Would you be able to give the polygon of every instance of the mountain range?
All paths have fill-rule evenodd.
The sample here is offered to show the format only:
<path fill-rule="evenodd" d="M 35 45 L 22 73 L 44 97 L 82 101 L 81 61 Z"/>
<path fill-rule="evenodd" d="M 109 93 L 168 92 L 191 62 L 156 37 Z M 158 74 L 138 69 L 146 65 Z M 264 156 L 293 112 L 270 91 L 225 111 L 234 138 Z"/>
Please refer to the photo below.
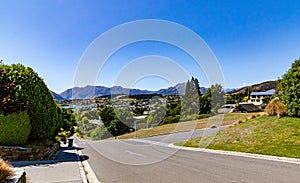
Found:
<path fill-rule="evenodd" d="M 176 85 L 168 88 L 155 91 L 136 89 L 132 89 L 126 88 L 119 86 L 108 87 L 102 86 L 95 86 L 75 87 L 68 89 L 63 92 L 59 94 L 52 92 L 51 93 L 55 99 L 55 100 L 59 101 L 63 100 L 80 99 L 93 99 L 99 97 L 109 96 L 114 95 L 136 95 L 151 94 L 174 95 L 184 95 L 186 86 L 186 83 L 180 83 Z M 271 89 L 276 89 L 276 81 L 269 81 L 265 82 L 246 87 L 242 87 L 238 89 L 225 89 L 224 92 L 231 94 L 236 94 L 242 92 L 251 86 L 251 91 L 265 91 Z M 207 89 L 206 87 L 200 87 L 201 94 L 206 93 Z"/>
<path fill-rule="evenodd" d="M 59 94 L 55 93 L 56 92 L 51 92 L 54 98 L 58 101 L 62 100 L 81 99 L 91 99 L 99 97 L 114 95 L 135 95 L 152 94 L 173 95 L 184 95 L 185 91 L 186 83 L 180 83 L 175 86 L 170 87 L 166 89 L 162 89 L 155 91 L 136 89 L 132 89 L 126 88 L 119 86 L 108 87 L 100 86 L 94 86 L 76 87 L 70 88 Z M 201 86 L 200 91 L 201 93 L 205 93 L 207 90 L 207 88 Z"/>

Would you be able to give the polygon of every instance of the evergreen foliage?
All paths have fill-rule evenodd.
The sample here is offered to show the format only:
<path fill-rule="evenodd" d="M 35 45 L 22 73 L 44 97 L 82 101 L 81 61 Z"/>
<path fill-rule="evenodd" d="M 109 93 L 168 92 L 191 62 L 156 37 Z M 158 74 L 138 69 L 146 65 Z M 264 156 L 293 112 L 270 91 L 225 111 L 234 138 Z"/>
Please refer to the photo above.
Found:
<path fill-rule="evenodd" d="M 122 135 L 123 134 L 130 131 L 128 130 L 133 127 L 133 122 L 134 122 L 132 117 L 133 117 L 129 110 L 123 109 L 115 109 L 111 107 L 106 107 L 102 109 L 101 109 L 99 113 L 101 119 L 104 124 L 105 128 L 114 136 Z"/>
<path fill-rule="evenodd" d="M 0 111 L 5 115 L 10 114 L 15 112 L 24 111 L 26 108 L 26 102 L 18 98 L 17 96 L 15 83 L 11 82 L 7 79 L 5 71 L 1 68 L 0 69 Z"/>
<path fill-rule="evenodd" d="M 63 130 L 68 131 L 72 132 L 71 133 L 71 134 L 75 132 L 74 130 L 74 126 L 76 126 L 76 121 L 74 113 L 72 109 L 62 109 L 62 126 Z"/>
<path fill-rule="evenodd" d="M 211 107 L 211 113 L 213 114 L 217 114 L 217 110 L 223 105 L 225 104 L 225 100 L 224 96 L 225 96 L 222 86 L 219 84 L 215 84 L 210 87 L 210 99 L 209 99 Z"/>
<path fill-rule="evenodd" d="M 183 119 L 187 117 L 192 115 L 199 114 L 199 98 L 201 94 L 200 93 L 200 89 L 198 79 L 195 79 L 193 76 L 191 80 L 192 81 L 187 81 L 185 93 L 185 95 L 182 100 L 181 109 L 181 116 Z"/>
<path fill-rule="evenodd" d="M 0 67 L 5 73 L 4 80 L 13 85 L 15 90 L 15 97 L 19 100 L 18 102 L 22 104 L 23 101 L 25 101 L 26 108 L 30 119 L 31 129 L 29 136 L 29 139 L 47 140 L 54 138 L 56 130 L 61 128 L 62 122 L 62 114 L 58 111 L 56 103 L 51 94 L 49 90 L 44 82 L 32 68 L 24 66 L 20 64 L 16 64 L 8 65 L 1 64 Z"/>
<path fill-rule="evenodd" d="M 286 106 L 287 110 L 287 113 L 289 116 L 300 117 L 300 59 L 299 59 L 294 62 L 288 72 L 284 74 L 280 83 L 280 87 L 277 87 L 280 89 L 279 94 L 280 98 Z"/>
<path fill-rule="evenodd" d="M 8 114 L 6 115 L 0 114 L 0 145 L 10 145 L 8 146 L 15 145 L 23 145 L 27 142 L 28 136 L 31 130 L 30 119 L 25 110 L 23 112 Z"/>

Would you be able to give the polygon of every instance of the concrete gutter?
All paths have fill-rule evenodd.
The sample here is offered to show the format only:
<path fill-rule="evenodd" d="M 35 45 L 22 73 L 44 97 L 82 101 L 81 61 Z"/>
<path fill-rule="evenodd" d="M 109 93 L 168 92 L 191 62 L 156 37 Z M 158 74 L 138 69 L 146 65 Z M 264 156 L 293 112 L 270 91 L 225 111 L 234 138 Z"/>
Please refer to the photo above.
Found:
<path fill-rule="evenodd" d="M 97 178 L 93 170 L 86 159 L 84 159 L 84 155 L 80 149 L 79 151 L 76 144 L 74 144 L 74 148 L 75 147 L 78 160 L 78 163 L 80 171 L 81 176 L 83 183 L 100 183 L 100 182 Z"/>
<path fill-rule="evenodd" d="M 256 154 L 241 152 L 228 151 L 218 150 L 206 149 L 200 148 L 196 148 L 180 146 L 176 146 L 173 144 L 169 144 L 168 146 L 172 148 L 180 149 L 185 150 L 202 152 L 207 153 L 219 154 L 233 156 L 237 156 L 251 158 L 266 160 L 281 162 L 289 163 L 298 164 L 300 165 L 300 159 L 296 158 L 281 157 L 277 156 L 264 155 L 260 154 Z"/>

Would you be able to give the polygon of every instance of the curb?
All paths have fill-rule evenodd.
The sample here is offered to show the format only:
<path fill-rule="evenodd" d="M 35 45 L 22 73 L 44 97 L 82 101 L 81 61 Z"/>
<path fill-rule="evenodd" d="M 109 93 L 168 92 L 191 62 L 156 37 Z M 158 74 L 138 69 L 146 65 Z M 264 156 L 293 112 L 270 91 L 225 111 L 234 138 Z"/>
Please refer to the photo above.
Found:
<path fill-rule="evenodd" d="M 176 146 L 173 144 L 169 144 L 168 147 L 173 148 L 191 151 L 195 151 L 207 153 L 219 154 L 231 156 L 247 157 L 248 158 L 259 159 L 273 161 L 289 163 L 296 164 L 300 165 L 300 159 L 294 158 L 283 157 L 267 155 L 257 154 L 247 153 L 243 152 L 227 151 L 219 150 L 205 149 L 188 147 L 180 146 Z"/>
<path fill-rule="evenodd" d="M 79 158 L 82 157 L 84 155 L 80 149 L 79 151 L 76 147 L 78 146 L 76 144 L 72 144 L 74 145 L 77 156 L 78 162 L 80 173 L 82 180 L 83 183 L 100 183 L 100 182 L 97 178 L 93 170 L 89 164 L 87 160 Z"/>
<path fill-rule="evenodd" d="M 75 151 L 77 156 L 77 160 L 79 168 L 80 174 L 82 181 L 82 183 L 88 183 L 88 181 L 85 173 L 84 168 L 81 161 L 79 154 L 77 149 L 75 147 Z"/>

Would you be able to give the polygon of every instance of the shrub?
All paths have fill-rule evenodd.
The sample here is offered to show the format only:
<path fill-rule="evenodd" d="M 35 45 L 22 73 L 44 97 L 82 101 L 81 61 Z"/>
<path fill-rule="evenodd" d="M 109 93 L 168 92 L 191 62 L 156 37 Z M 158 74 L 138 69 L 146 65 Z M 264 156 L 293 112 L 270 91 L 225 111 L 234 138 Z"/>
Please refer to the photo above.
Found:
<path fill-rule="evenodd" d="M 0 157 L 0 182 L 2 182 L 6 180 L 7 179 L 8 179 L 14 175 L 14 173 L 12 169 L 11 168 L 10 164 L 9 164 L 2 159 Z"/>
<path fill-rule="evenodd" d="M 25 111 L 26 109 L 26 102 L 23 100 L 18 99 L 16 89 L 15 83 L 9 81 L 6 76 L 6 72 L 2 69 L 0 68 L 0 111 L 5 115 L 10 114 L 16 112 Z"/>
<path fill-rule="evenodd" d="M 277 98 L 273 99 L 266 107 L 265 112 L 268 114 L 266 115 L 272 116 L 277 114 L 279 118 L 283 116 L 286 112 L 286 106 Z"/>
<path fill-rule="evenodd" d="M 57 109 L 57 105 L 45 83 L 32 68 L 24 66 L 20 64 L 4 65 L 3 63 L 0 67 L 5 73 L 5 81 L 12 83 L 14 83 L 17 97 L 21 101 L 26 101 L 27 112 L 30 118 L 31 130 L 29 135 L 29 139 L 33 139 L 46 140 L 54 138 L 55 134 L 60 128 L 62 124 L 62 115 Z"/>
<path fill-rule="evenodd" d="M 210 114 L 199 114 L 198 120 L 199 119 L 209 118 L 210 116 Z"/>
<path fill-rule="evenodd" d="M 244 121 L 243 120 L 239 120 L 235 123 L 240 124 Z"/>
<path fill-rule="evenodd" d="M 180 118 L 180 115 L 174 115 L 176 116 L 171 116 L 165 117 L 161 123 L 160 124 L 160 125 L 167 124 L 175 123 L 179 122 Z"/>
<path fill-rule="evenodd" d="M 14 113 L 6 115 L 0 114 L 0 145 L 21 145 L 25 144 L 28 138 L 28 136 L 30 132 L 31 127 L 30 123 L 30 119 L 27 113 L 27 112 L 24 111 L 19 113 Z"/>
<path fill-rule="evenodd" d="M 276 115 L 276 106 L 274 102 L 272 103 L 270 103 L 266 106 L 265 111 L 267 114 L 267 115 L 271 116 Z"/>
<path fill-rule="evenodd" d="M 165 116 L 163 120 L 159 125 L 169 124 L 172 119 L 174 116 L 167 116 L 166 118 Z"/>
<path fill-rule="evenodd" d="M 286 106 L 287 110 L 286 110 L 288 115 L 296 117 L 300 117 L 300 94 L 299 96 L 300 90 L 299 84 L 300 82 L 300 59 L 296 60 L 295 60 L 288 72 L 284 74 L 278 88 L 278 92 L 280 96 L 281 99 Z"/>
<path fill-rule="evenodd" d="M 286 113 L 286 106 L 281 102 L 277 102 L 276 111 L 276 113 L 279 119 L 281 117 Z"/>
<path fill-rule="evenodd" d="M 103 126 L 99 126 L 101 125 L 97 126 L 91 133 L 91 136 L 93 140 L 98 140 L 108 138 L 112 136 L 107 129 Z"/>
<path fill-rule="evenodd" d="M 254 116 L 259 117 L 263 115 L 259 113 Z"/>

